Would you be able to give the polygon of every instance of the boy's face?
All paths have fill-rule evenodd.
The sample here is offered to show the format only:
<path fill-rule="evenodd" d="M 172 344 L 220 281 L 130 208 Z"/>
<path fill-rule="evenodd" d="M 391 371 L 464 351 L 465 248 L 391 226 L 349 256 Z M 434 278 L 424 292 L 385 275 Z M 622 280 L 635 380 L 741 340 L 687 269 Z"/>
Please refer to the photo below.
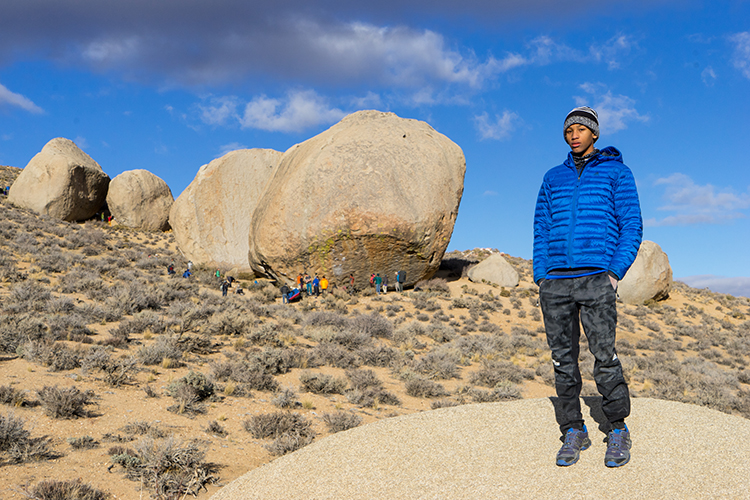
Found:
<path fill-rule="evenodd" d="M 584 156 L 591 153 L 594 149 L 594 142 L 597 137 L 593 133 L 589 128 L 581 124 L 573 124 L 565 130 L 565 139 L 574 154 Z"/>

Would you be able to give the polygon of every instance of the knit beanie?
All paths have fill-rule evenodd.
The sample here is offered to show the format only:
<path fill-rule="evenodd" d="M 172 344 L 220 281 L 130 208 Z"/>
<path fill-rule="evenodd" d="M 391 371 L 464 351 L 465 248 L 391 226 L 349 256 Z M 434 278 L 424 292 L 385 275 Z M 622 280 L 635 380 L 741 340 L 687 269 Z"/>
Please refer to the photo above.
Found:
<path fill-rule="evenodd" d="M 563 129 L 564 137 L 565 135 L 565 131 L 571 124 L 580 124 L 585 126 L 590 129 L 597 138 L 599 137 L 599 125 L 597 112 L 593 109 L 587 106 L 580 107 L 577 107 L 570 111 L 566 117 Z"/>

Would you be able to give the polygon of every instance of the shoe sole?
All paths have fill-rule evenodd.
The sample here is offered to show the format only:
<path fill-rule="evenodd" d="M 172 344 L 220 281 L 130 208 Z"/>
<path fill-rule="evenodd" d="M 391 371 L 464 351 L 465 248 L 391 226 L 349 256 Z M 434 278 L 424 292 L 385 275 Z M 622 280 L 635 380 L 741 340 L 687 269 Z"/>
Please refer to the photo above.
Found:
<path fill-rule="evenodd" d="M 618 463 L 618 462 L 610 460 L 611 461 L 605 461 L 605 466 L 609 467 L 610 468 L 614 468 L 623 466 L 629 463 L 630 457 L 629 455 L 624 461 Z"/>
<path fill-rule="evenodd" d="M 579 451 L 579 455 L 575 457 L 574 461 L 568 462 L 559 459 L 555 462 L 557 466 L 565 467 L 573 465 L 579 460 L 580 456 L 580 452 Z M 582 444 L 581 451 L 583 451 L 589 448 L 591 444 L 590 439 L 586 439 Z"/>

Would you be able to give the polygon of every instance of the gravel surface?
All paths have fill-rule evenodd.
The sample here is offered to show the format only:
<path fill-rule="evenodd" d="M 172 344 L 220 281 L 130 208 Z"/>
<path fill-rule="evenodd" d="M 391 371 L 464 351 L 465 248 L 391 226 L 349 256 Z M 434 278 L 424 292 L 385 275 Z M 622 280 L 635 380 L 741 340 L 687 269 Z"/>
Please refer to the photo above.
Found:
<path fill-rule="evenodd" d="M 289 499 L 490 499 L 520 498 L 541 499 L 657 499 L 750 498 L 750 420 L 693 405 L 642 398 L 632 399 L 632 415 L 627 421 L 633 440 L 631 463 L 613 470 L 604 466 L 605 434 L 597 428 L 602 419 L 599 398 L 584 398 L 583 409 L 593 444 L 573 467 L 556 467 L 554 458 L 560 444 L 552 400 L 544 398 L 500 403 L 466 405 L 388 419 L 333 435 L 251 471 L 219 490 L 210 500 Z"/>

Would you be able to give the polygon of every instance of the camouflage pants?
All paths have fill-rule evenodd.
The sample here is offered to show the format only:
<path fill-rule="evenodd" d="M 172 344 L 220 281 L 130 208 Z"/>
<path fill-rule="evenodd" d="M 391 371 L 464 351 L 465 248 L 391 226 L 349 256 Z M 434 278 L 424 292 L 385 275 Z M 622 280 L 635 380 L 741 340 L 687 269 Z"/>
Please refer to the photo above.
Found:
<path fill-rule="evenodd" d="M 540 302 L 544 319 L 548 344 L 551 350 L 557 395 L 559 400 L 558 423 L 563 434 L 571 427 L 580 427 L 583 423 L 579 398 L 582 384 L 578 361 L 581 323 L 588 341 L 588 346 L 595 359 L 594 376 L 597 388 L 602 397 L 602 410 L 610 423 L 626 418 L 630 412 L 630 398 L 628 388 L 623 376 L 621 364 L 615 352 L 615 341 L 617 317 L 616 304 L 616 293 L 606 272 L 577 278 L 547 279 L 540 284 Z"/>

